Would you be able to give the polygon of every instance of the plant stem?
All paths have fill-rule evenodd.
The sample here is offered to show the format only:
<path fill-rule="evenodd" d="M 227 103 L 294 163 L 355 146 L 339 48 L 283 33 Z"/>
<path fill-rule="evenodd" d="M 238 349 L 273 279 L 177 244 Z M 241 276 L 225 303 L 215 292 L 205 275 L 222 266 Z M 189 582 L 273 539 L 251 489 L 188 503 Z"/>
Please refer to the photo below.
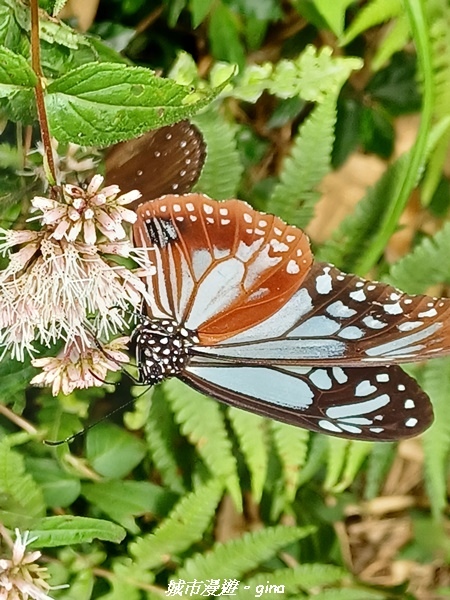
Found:
<path fill-rule="evenodd" d="M 429 35 L 429 28 L 426 19 L 424 0 L 404 0 L 404 6 L 409 19 L 412 35 L 415 43 L 421 75 L 423 93 L 422 116 L 419 131 L 415 144 L 410 153 L 410 157 L 405 171 L 394 192 L 394 196 L 391 201 L 370 246 L 354 269 L 356 273 L 365 274 L 370 270 L 383 253 L 390 238 L 395 231 L 400 217 L 412 191 L 416 185 L 424 167 L 427 151 L 427 143 L 431 129 L 434 103 L 434 91 L 432 53 Z"/>
<path fill-rule="evenodd" d="M 39 13 L 38 0 L 30 0 L 31 16 L 31 51 L 32 67 L 37 77 L 37 83 L 35 89 L 36 102 L 42 141 L 44 149 L 44 164 L 48 180 L 51 185 L 56 185 L 56 174 L 50 133 L 45 105 L 44 84 L 44 79 L 41 68 L 40 55 L 39 22 Z"/>

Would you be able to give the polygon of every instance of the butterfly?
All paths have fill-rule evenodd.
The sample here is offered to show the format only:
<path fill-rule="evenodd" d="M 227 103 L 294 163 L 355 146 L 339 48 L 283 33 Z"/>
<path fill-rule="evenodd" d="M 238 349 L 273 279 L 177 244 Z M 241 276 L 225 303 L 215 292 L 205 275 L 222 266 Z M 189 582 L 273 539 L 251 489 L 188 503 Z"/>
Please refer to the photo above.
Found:
<path fill-rule="evenodd" d="M 279 217 L 259 212 L 240 200 L 215 201 L 201 194 L 186 194 L 182 196 L 168 195 L 138 206 L 133 234 L 135 246 L 145 248 L 157 271 L 146 280 L 150 298 L 132 335 L 140 381 L 152 386 L 174 375 L 198 391 L 229 405 L 310 430 L 358 440 L 389 441 L 418 435 L 434 421 L 431 403 L 414 379 L 406 374 L 398 364 L 450 354 L 450 299 L 406 295 L 388 284 L 369 281 L 357 276 L 345 274 L 330 264 L 314 261 L 307 236 L 302 230 L 286 224 Z"/>
<path fill-rule="evenodd" d="M 148 132 L 141 136 L 118 144 L 109 149 L 106 155 L 106 183 L 118 184 L 122 192 L 127 192 L 134 189 L 139 189 L 146 200 L 156 198 L 168 193 L 182 194 L 191 190 L 198 179 L 205 161 L 206 153 L 206 147 L 202 135 L 196 126 L 185 120 L 169 126 L 165 126 Z M 128 206 L 135 209 L 143 200 L 138 200 Z"/>

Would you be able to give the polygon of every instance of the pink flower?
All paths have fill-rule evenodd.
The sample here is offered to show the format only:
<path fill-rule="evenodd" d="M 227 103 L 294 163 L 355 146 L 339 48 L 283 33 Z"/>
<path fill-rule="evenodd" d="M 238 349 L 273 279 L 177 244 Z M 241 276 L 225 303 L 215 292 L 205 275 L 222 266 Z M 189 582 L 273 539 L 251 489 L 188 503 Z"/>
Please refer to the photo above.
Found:
<path fill-rule="evenodd" d="M 17 528 L 15 531 L 16 539 L 13 545 L 6 531 L 2 526 L 3 532 L 3 538 L 8 545 L 12 547 L 9 558 L 4 557 L 0 559 L 0 600 L 53 600 L 47 593 L 51 588 L 47 581 L 49 577 L 46 567 L 40 566 L 35 562 L 42 556 L 39 551 L 26 552 L 27 546 L 38 538 L 29 538 L 29 532 L 21 534 Z"/>

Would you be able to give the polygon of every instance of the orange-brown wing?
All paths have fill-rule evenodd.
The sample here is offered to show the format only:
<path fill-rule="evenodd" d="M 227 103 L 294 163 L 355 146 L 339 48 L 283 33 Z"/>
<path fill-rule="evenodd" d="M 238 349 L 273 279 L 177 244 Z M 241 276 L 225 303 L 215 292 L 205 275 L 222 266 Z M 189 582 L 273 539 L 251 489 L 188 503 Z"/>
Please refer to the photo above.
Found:
<path fill-rule="evenodd" d="M 148 310 L 153 317 L 172 316 L 187 327 L 197 331 L 202 344 L 215 344 L 259 324 L 279 310 L 301 286 L 311 267 L 313 259 L 307 237 L 301 230 L 287 225 L 277 217 L 256 211 L 244 202 L 233 200 L 217 202 L 199 194 L 190 194 L 183 196 L 167 196 L 140 206 L 137 211 L 138 219 L 134 227 L 135 246 L 151 249 L 150 256 L 156 267 L 156 273 L 147 284 L 154 299 Z"/>

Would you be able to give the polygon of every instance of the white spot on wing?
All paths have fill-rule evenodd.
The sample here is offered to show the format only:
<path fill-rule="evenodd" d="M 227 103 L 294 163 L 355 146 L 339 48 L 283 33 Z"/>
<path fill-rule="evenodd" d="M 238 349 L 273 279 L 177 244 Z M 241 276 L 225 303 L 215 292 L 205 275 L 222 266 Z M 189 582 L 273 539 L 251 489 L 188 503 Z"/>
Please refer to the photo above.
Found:
<path fill-rule="evenodd" d="M 332 288 L 332 279 L 329 273 L 331 267 L 325 267 L 322 275 L 317 276 L 316 281 L 316 289 L 319 294 L 327 294 L 331 292 Z"/>
<path fill-rule="evenodd" d="M 349 297 L 353 300 L 358 302 L 362 302 L 366 300 L 366 296 L 363 290 L 361 288 L 360 290 L 354 291 L 349 293 Z"/>
<path fill-rule="evenodd" d="M 310 375 L 309 378 L 316 387 L 322 390 L 330 390 L 332 387 L 332 381 L 325 369 L 314 369 Z"/>
<path fill-rule="evenodd" d="M 300 272 L 300 268 L 296 262 L 294 261 L 296 260 L 291 259 L 288 263 L 287 267 L 286 268 L 286 272 L 289 274 L 297 274 Z"/>
<path fill-rule="evenodd" d="M 369 380 L 363 380 L 356 386 L 355 391 L 355 395 L 359 397 L 363 397 L 371 394 L 377 391 L 377 387 L 373 386 L 370 382 Z"/>
<path fill-rule="evenodd" d="M 334 302 L 327 307 L 326 310 L 331 316 L 339 318 L 348 318 L 355 315 L 357 311 L 348 307 L 348 306 L 344 305 L 342 301 L 339 300 Z"/>

